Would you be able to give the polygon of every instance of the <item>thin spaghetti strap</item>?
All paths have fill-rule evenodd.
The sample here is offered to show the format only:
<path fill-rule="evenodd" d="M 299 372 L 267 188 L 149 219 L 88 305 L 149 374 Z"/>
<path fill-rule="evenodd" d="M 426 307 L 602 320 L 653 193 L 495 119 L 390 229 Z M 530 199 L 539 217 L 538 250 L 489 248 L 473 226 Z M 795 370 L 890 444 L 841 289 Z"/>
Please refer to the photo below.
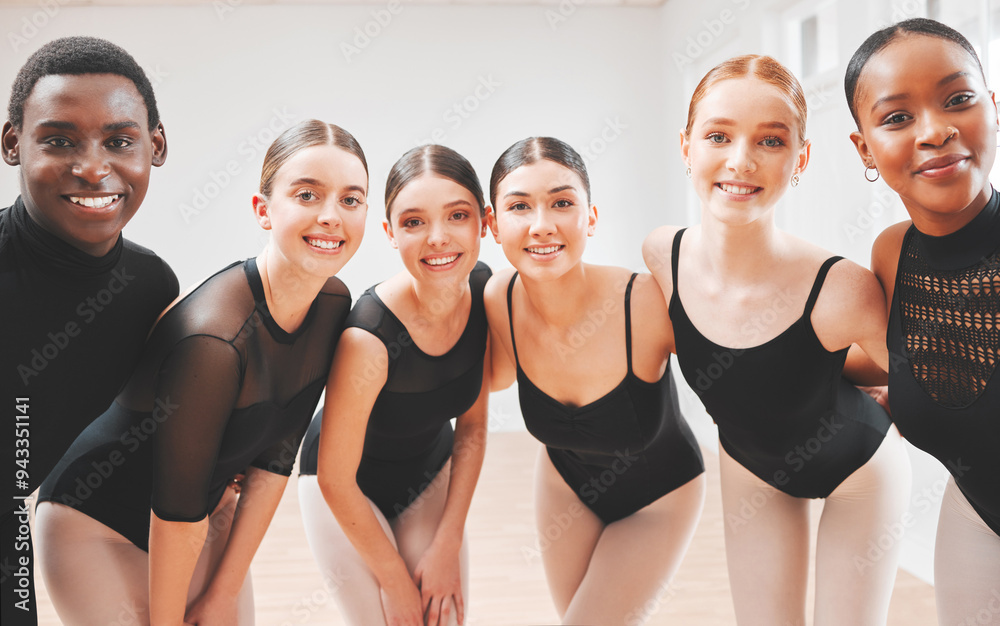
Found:
<path fill-rule="evenodd" d="M 805 306 L 803 316 L 810 316 L 828 272 L 834 264 L 843 259 L 841 256 L 835 256 L 827 259 L 820 268 L 818 272 L 811 291 L 809 295 Z"/>
<path fill-rule="evenodd" d="M 683 234 L 686 230 L 686 228 L 681 228 L 675 235 L 673 241 L 671 259 L 671 268 L 673 285 L 672 286 L 674 292 L 677 292 L 678 276 L 679 252 L 681 239 Z"/>
<path fill-rule="evenodd" d="M 628 373 L 632 374 L 632 345 L 631 330 L 630 299 L 633 283 L 638 273 L 632 273 L 625 292 L 625 327 L 626 343 L 627 365 Z"/>
<path fill-rule="evenodd" d="M 519 368 L 519 363 L 514 335 L 512 308 L 512 296 L 513 288 L 518 274 L 516 270 L 510 281 L 507 292 L 507 300 L 508 316 L 510 331 L 511 342 L 515 358 L 515 365 Z"/>

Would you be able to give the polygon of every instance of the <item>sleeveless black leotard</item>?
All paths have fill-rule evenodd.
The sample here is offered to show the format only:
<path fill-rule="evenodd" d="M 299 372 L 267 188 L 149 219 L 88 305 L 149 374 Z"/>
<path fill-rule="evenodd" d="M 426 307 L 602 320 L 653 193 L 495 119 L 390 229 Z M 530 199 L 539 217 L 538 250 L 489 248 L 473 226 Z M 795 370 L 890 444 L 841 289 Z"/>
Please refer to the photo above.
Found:
<path fill-rule="evenodd" d="M 821 266 L 800 318 L 777 337 L 755 347 L 737 349 L 725 348 L 706 339 L 688 318 L 678 294 L 678 261 L 683 228 L 674 237 L 672 253 L 673 288 L 669 308 L 681 370 L 717 425 L 721 445 L 730 456 L 763 481 L 792 496 L 806 498 L 824 498 L 874 455 L 890 426 L 890 418 L 876 402 L 841 376 L 848 349 L 828 352 L 816 336 L 810 317 L 828 271 L 842 257 L 831 257 Z"/>
<path fill-rule="evenodd" d="M 428 486 L 452 454 L 454 434 L 450 420 L 461 415 L 473 406 L 480 394 L 488 330 L 482 292 L 492 272 L 486 264 L 478 262 L 469 278 L 472 300 L 468 321 L 461 337 L 449 351 L 439 356 L 427 355 L 413 342 L 407 329 L 378 296 L 373 286 L 364 292 L 349 315 L 345 326 L 360 328 L 378 337 L 386 347 L 388 359 L 387 379 L 372 408 L 368 423 L 362 456 L 357 474 L 358 485 L 364 494 L 375 503 L 388 520 L 395 519 Z M 313 419 L 303 444 L 301 474 L 316 475 L 322 407 Z"/>
<path fill-rule="evenodd" d="M 170 267 L 154 253 L 119 236 L 113 248 L 103 257 L 91 257 L 41 227 L 29 217 L 21 197 L 11 207 L 0 210 L 0 395 L 4 403 L 4 425 L 0 430 L 0 453 L 3 481 L 0 521 L 0 552 L 2 560 L 0 603 L 3 623 L 34 623 L 35 595 L 30 589 L 33 560 L 31 539 L 27 531 L 28 505 L 17 497 L 26 497 L 40 485 L 82 430 L 107 408 L 135 368 L 147 336 L 158 315 L 178 294 L 178 282 Z M 27 558 L 26 576 L 15 576 L 21 557 Z M 23 600 L 14 587 L 27 591 L 29 602 L 14 606 Z"/>
<path fill-rule="evenodd" d="M 1000 195 L 995 190 L 988 204 L 970 223 L 955 233 L 940 237 L 924 235 L 911 226 L 904 236 L 897 271 L 887 337 L 890 356 L 889 389 L 893 418 L 904 438 L 943 462 L 967 499 L 988 526 L 1000 536 L 1000 376 L 996 376 L 1000 347 Z"/>
<path fill-rule="evenodd" d="M 334 350 L 350 306 L 350 295 L 341 281 L 331 277 L 313 303 L 297 331 L 286 333 L 270 316 L 255 259 L 233 264 L 213 275 L 167 312 L 154 329 L 133 375 L 109 409 L 82 433 L 41 489 L 39 500 L 66 504 L 105 524 L 145 551 L 148 547 L 150 509 L 167 521 L 194 522 L 204 519 L 218 505 L 231 478 L 251 466 L 282 475 L 290 475 L 301 440 L 326 381 Z"/>
<path fill-rule="evenodd" d="M 521 368 L 517 352 L 512 311 L 512 293 L 517 276 L 516 272 L 508 285 L 507 300 L 511 339 L 516 364 L 520 408 L 528 431 L 546 446 L 547 453 L 557 471 L 585 505 L 606 524 L 625 518 L 705 472 L 699 445 L 680 411 L 675 385 L 668 367 L 659 381 L 651 383 L 638 378 L 633 372 L 630 297 L 635 274 L 631 276 L 624 294 L 627 372 L 623 380 L 608 394 L 584 406 L 573 408 L 560 403 L 534 385 Z"/>

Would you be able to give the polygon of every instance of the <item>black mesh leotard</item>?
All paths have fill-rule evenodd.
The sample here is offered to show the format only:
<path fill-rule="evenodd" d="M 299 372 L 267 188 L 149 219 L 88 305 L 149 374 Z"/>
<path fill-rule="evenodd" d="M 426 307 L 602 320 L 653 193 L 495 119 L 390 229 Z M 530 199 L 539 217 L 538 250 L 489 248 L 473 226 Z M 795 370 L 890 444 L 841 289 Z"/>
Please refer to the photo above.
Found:
<path fill-rule="evenodd" d="M 688 318 L 678 294 L 678 261 L 683 228 L 674 238 L 672 254 L 673 291 L 669 306 L 681 371 L 718 426 L 721 445 L 729 455 L 763 481 L 794 497 L 824 498 L 875 454 L 891 424 L 887 413 L 866 394 L 841 377 L 848 349 L 828 352 L 816 336 L 810 317 L 828 271 L 841 257 L 828 258 L 819 271 L 800 318 L 774 339 L 755 347 L 739 349 L 725 348 L 706 339 Z"/>
<path fill-rule="evenodd" d="M 625 518 L 700 475 L 705 470 L 700 449 L 679 408 L 675 385 L 668 367 L 659 381 L 651 383 L 638 378 L 633 372 L 630 297 L 635 274 L 631 276 L 624 296 L 627 372 L 618 386 L 604 396 L 581 407 L 568 407 L 546 394 L 533 384 L 520 367 L 515 338 L 512 305 L 513 288 L 517 277 L 516 272 L 508 285 L 507 300 L 512 345 L 516 364 L 520 407 L 528 431 L 546 446 L 547 453 L 557 471 L 585 505 L 606 524 Z"/>
<path fill-rule="evenodd" d="M 20 518 L 27 524 L 27 505 L 18 500 L 18 515 L 14 516 L 15 496 L 27 496 L 39 486 L 83 429 L 106 409 L 134 369 L 147 336 L 158 315 L 179 293 L 175 273 L 155 254 L 119 236 L 119 240 L 104 257 L 91 257 L 42 228 L 30 218 L 20 197 L 11 207 L 0 210 L 0 387 L 5 405 L 4 427 L 0 429 L 0 454 L 3 482 L 0 522 L 0 552 L 3 556 L 0 600 L 4 624 L 14 624 L 10 620 L 28 616 L 28 612 L 14 608 L 18 598 L 12 586 L 30 578 L 12 576 L 21 557 L 32 558 L 30 536 L 18 541 Z M 20 409 L 15 408 L 15 398 L 26 398 Z M 28 606 L 34 608 L 35 596 L 32 590 Z M 16 471 L 26 470 L 16 478 Z"/>
<path fill-rule="evenodd" d="M 941 237 L 926 236 L 911 226 L 904 237 L 899 258 L 887 337 L 890 356 L 889 389 L 894 421 L 904 437 L 942 462 L 952 474 L 959 488 L 989 527 L 1000 536 L 1000 378 L 995 374 L 1000 354 L 1000 196 L 995 190 L 988 204 L 969 224 L 953 234 Z"/>
<path fill-rule="evenodd" d="M 212 276 L 165 314 L 153 331 L 134 374 L 108 410 L 83 432 L 42 488 L 39 500 L 57 502 L 76 508 L 123 535 L 141 549 L 148 549 L 150 507 L 163 520 L 193 522 L 204 519 L 219 503 L 230 478 L 251 466 L 289 476 L 302 438 L 326 380 L 334 350 L 350 305 L 350 295 L 340 279 L 331 278 L 313 303 L 300 327 L 292 334 L 282 330 L 269 313 L 255 259 L 231 265 Z"/>
<path fill-rule="evenodd" d="M 362 457 L 357 474 L 358 485 L 364 494 L 375 503 L 388 520 L 395 518 L 428 486 L 451 455 L 454 435 L 450 420 L 471 408 L 480 394 L 488 328 L 483 301 L 483 290 L 492 272 L 486 264 L 479 261 L 469 277 L 472 299 L 468 321 L 461 337 L 449 351 L 439 356 L 427 355 L 413 342 L 406 328 L 378 296 L 373 286 L 364 292 L 349 315 L 346 326 L 360 328 L 378 337 L 386 347 L 388 359 L 387 379 L 372 408 L 368 423 Z M 301 473 L 307 475 L 316 474 L 322 408 L 313 419 L 303 445 Z"/>

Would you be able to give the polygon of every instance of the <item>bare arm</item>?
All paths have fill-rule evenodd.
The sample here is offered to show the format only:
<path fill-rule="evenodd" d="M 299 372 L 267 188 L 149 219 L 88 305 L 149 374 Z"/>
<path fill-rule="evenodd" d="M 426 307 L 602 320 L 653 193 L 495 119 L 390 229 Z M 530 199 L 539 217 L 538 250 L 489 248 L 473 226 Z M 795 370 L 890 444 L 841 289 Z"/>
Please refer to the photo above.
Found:
<path fill-rule="evenodd" d="M 885 339 L 887 320 L 885 297 L 880 284 L 870 271 L 848 260 L 844 260 L 834 265 L 830 272 L 831 289 L 822 291 L 814 313 L 814 323 L 817 315 L 822 318 L 820 324 L 814 327 L 824 329 L 821 340 L 828 350 L 836 350 L 856 344 L 865 354 L 858 353 L 856 348 L 851 363 L 852 370 L 849 374 L 845 364 L 845 372 L 855 383 L 864 383 L 874 378 L 876 383 L 881 377 L 872 370 L 876 367 L 884 373 L 888 366 L 888 356 Z"/>
<path fill-rule="evenodd" d="M 247 471 L 234 517 L 231 531 L 219 564 L 205 592 L 195 603 L 185 617 L 187 623 L 202 626 L 214 624 L 228 624 L 236 622 L 236 599 L 244 583 L 252 561 L 278 506 L 288 480 L 286 476 L 251 467 Z"/>
<path fill-rule="evenodd" d="M 507 309 L 507 289 L 513 274 L 513 270 L 507 269 L 498 272 L 491 277 L 484 291 L 484 300 L 490 331 L 490 370 L 491 374 L 490 387 L 491 391 L 498 391 L 508 388 L 516 379 L 515 359 L 511 342 L 509 319 Z"/>
<path fill-rule="evenodd" d="M 151 626 L 179 626 L 183 625 L 189 584 L 208 531 L 209 523 L 207 518 L 195 523 L 166 521 L 151 512 L 149 546 L 149 578 L 150 620 Z"/>
<path fill-rule="evenodd" d="M 464 623 L 464 600 L 461 589 L 459 558 L 468 512 L 481 469 L 486 447 L 491 354 L 488 340 L 484 363 L 483 379 L 479 396 L 474 405 L 457 419 L 447 501 L 433 541 L 415 568 L 414 577 L 420 587 L 423 605 L 431 605 L 427 614 L 427 624 L 437 625 L 440 612 L 441 623 L 447 623 L 449 599 L 453 599 L 459 624 Z"/>
<path fill-rule="evenodd" d="M 888 376 L 885 370 L 881 367 L 857 344 L 851 344 L 843 371 L 843 376 L 858 386 L 883 386 L 888 384 Z"/>
<path fill-rule="evenodd" d="M 318 456 L 317 480 L 326 501 L 344 532 L 374 575 L 389 600 L 389 606 L 384 606 L 388 623 L 421 624 L 423 618 L 418 591 L 401 556 L 385 534 L 366 497 L 357 484 L 356 475 L 361 460 L 366 430 L 372 407 L 387 379 L 387 350 L 377 337 L 361 329 L 347 328 L 340 338 L 327 384 L 327 399 L 323 413 Z"/>

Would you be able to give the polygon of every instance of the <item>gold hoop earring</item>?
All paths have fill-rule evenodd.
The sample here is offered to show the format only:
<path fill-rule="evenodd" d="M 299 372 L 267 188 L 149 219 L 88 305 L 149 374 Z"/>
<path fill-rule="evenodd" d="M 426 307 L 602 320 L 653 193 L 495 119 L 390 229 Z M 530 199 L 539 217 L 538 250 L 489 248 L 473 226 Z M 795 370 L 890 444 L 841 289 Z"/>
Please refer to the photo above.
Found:
<path fill-rule="evenodd" d="M 688 178 L 690 179 L 692 175 L 692 169 L 689 165 L 686 169 L 685 173 Z"/>
<path fill-rule="evenodd" d="M 865 178 L 868 182 L 873 183 L 877 181 L 880 176 L 879 172 L 876 167 L 870 166 L 866 166 L 865 174 Z M 874 178 L 869 178 L 869 171 L 873 169 L 876 173 Z"/>
<path fill-rule="evenodd" d="M 791 178 L 791 179 L 790 183 L 793 188 L 798 186 L 800 180 L 798 174 L 794 174 Z"/>

